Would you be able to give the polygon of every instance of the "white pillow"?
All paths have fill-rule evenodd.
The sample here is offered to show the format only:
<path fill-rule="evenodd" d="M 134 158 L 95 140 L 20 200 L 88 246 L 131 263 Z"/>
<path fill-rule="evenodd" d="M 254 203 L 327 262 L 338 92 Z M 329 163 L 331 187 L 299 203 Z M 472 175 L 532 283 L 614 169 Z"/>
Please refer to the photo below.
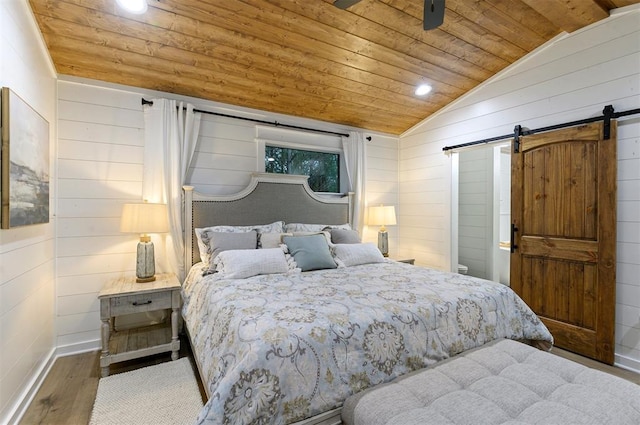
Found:
<path fill-rule="evenodd" d="M 260 243 L 259 246 L 264 249 L 267 248 L 275 248 L 279 247 L 282 243 L 282 236 L 292 236 L 292 233 L 262 233 L 258 235 Z"/>
<path fill-rule="evenodd" d="M 289 233 L 294 232 L 319 232 L 324 230 L 328 228 L 334 229 L 338 229 L 351 230 L 351 227 L 349 223 L 347 223 L 340 225 L 313 224 L 298 223 L 288 223 L 284 225 L 284 231 Z"/>
<path fill-rule="evenodd" d="M 235 279 L 240 279 L 263 274 L 281 273 L 285 273 L 289 271 L 289 265 L 285 257 L 284 251 L 280 248 L 269 248 L 271 249 L 237 250 L 222 251 L 214 260 L 214 264 L 216 264 L 216 269 L 222 278 Z"/>
<path fill-rule="evenodd" d="M 386 262 L 383 256 L 374 243 L 363 243 L 359 244 L 336 244 L 333 246 L 334 256 L 339 267 L 347 267 L 364 264 Z"/>

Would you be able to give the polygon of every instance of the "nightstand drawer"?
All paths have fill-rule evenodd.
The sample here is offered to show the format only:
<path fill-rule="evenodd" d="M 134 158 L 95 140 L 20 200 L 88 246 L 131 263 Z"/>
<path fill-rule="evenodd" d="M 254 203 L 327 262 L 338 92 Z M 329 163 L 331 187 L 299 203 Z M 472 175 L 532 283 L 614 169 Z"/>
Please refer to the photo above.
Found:
<path fill-rule="evenodd" d="M 111 316 L 117 316 L 122 314 L 126 314 L 167 309 L 172 308 L 172 299 L 170 291 L 164 291 L 162 292 L 155 292 L 140 294 L 127 295 L 111 298 L 110 302 L 111 312 Z"/>

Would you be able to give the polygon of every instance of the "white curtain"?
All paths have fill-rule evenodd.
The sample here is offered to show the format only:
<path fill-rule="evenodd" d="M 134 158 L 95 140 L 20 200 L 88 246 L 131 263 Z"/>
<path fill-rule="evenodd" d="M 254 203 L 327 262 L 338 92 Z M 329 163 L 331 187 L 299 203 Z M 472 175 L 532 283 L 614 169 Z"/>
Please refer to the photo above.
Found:
<path fill-rule="evenodd" d="M 349 132 L 349 137 L 342 137 L 342 142 L 347 174 L 349 181 L 349 191 L 355 193 L 355 196 L 353 208 L 352 225 L 361 235 L 363 234 L 365 207 L 366 157 L 366 141 L 363 134 L 358 132 Z"/>
<path fill-rule="evenodd" d="M 157 267 L 159 271 L 174 272 L 182 282 L 185 275 L 182 206 L 182 187 L 187 181 L 187 175 L 195 150 L 200 127 L 201 113 L 194 113 L 192 105 L 165 99 L 153 99 L 153 106 L 145 106 L 144 116 L 145 122 L 144 163 L 142 197 L 150 202 L 166 203 L 169 215 L 170 231 L 165 242 L 166 256 L 157 256 Z"/>

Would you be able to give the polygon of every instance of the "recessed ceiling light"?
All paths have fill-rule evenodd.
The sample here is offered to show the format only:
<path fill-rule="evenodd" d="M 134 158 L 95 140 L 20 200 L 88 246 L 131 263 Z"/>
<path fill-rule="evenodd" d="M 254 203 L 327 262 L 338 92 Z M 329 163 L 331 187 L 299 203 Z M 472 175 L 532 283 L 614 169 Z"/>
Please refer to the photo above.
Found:
<path fill-rule="evenodd" d="M 127 11 L 131 13 L 137 14 L 141 14 L 147 11 L 147 0 L 116 0 L 116 3 L 121 7 Z"/>
<path fill-rule="evenodd" d="M 415 95 L 419 96 L 423 96 L 429 93 L 432 89 L 433 88 L 429 85 L 427 84 L 423 84 L 419 86 L 418 86 L 415 91 Z"/>

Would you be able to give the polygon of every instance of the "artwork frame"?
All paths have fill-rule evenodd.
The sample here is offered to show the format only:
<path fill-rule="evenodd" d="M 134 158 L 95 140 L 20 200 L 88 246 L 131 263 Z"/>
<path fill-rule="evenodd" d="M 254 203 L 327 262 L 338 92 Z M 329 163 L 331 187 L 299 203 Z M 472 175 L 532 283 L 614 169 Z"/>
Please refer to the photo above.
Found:
<path fill-rule="evenodd" d="M 50 203 L 49 189 L 50 179 L 50 162 L 49 123 L 40 114 L 8 87 L 2 87 L 0 94 L 0 134 L 2 154 L 0 164 L 0 228 L 7 229 L 29 225 L 49 223 Z"/>

